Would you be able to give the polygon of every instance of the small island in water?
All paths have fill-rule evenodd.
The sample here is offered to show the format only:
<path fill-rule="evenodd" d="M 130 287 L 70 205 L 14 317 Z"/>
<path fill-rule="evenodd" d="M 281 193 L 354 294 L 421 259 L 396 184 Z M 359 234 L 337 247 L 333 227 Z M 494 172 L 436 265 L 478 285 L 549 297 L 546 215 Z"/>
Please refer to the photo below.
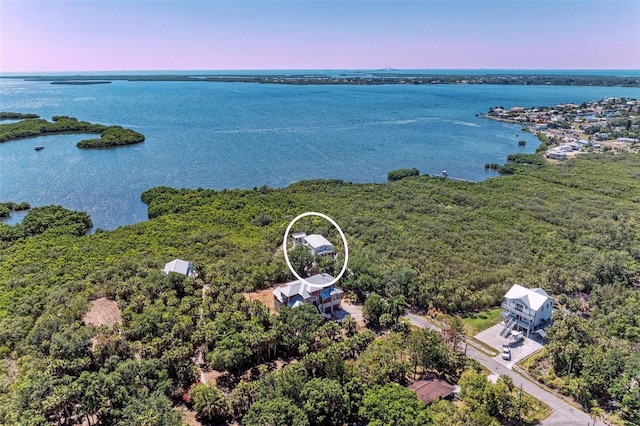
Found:
<path fill-rule="evenodd" d="M 108 126 L 90 123 L 85 121 L 79 121 L 75 118 L 66 116 L 53 116 L 51 122 L 40 118 L 34 114 L 26 114 L 11 112 L 0 112 L 0 120 L 21 119 L 19 122 L 0 124 L 0 142 L 5 142 L 20 139 L 58 134 L 81 133 L 90 133 L 99 134 L 100 138 L 82 140 L 77 144 L 77 148 L 107 148 L 142 143 L 145 139 L 144 135 L 135 131 L 118 126 Z"/>

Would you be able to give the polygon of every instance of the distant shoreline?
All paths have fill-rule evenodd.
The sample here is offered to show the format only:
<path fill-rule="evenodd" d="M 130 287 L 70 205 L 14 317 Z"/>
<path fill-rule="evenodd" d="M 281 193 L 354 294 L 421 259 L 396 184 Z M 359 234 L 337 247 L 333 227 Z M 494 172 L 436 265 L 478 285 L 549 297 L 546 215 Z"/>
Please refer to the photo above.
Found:
<path fill-rule="evenodd" d="M 57 81 L 52 81 L 51 84 L 66 85 L 89 85 L 106 84 L 110 84 L 113 82 L 111 81 L 95 81 L 75 80 L 71 81 L 59 80 L 55 80 Z"/>
<path fill-rule="evenodd" d="M 150 82 L 159 81 L 252 83 L 267 84 L 310 85 L 419 85 L 442 84 L 467 85 L 535 85 L 560 86 L 640 87 L 640 76 L 631 76 L 627 77 L 607 75 L 567 74 L 520 74 L 516 73 L 494 74 L 438 74 L 387 72 L 373 72 L 358 74 L 335 74 L 312 72 L 308 74 L 275 73 L 268 74 L 188 75 L 170 74 L 158 75 L 154 74 L 90 75 L 71 75 L 67 76 L 55 75 L 33 75 L 1 76 L 0 78 L 22 79 L 26 81 L 50 82 L 56 84 L 84 85 L 89 84 L 105 84 L 114 81 L 139 81 Z"/>

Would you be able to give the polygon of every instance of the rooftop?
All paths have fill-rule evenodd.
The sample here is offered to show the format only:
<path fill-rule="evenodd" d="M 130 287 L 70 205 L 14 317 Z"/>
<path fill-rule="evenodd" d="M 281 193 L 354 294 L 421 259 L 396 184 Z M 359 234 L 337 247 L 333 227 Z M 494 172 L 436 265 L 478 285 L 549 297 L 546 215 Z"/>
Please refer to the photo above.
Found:
<path fill-rule="evenodd" d="M 290 282 L 283 286 L 275 288 L 272 292 L 276 298 L 282 302 L 284 301 L 283 296 L 289 298 L 299 295 L 306 299 L 310 297 L 310 293 L 322 289 L 333 289 L 340 292 L 342 290 L 336 289 L 329 284 L 334 280 L 334 277 L 328 274 L 320 274 L 314 275 L 305 279 L 306 282 L 298 280 Z M 339 294 L 332 291 L 331 294 Z"/>
<path fill-rule="evenodd" d="M 422 380 L 412 383 L 408 388 L 416 393 L 419 399 L 423 401 L 425 404 L 429 404 L 439 398 L 444 398 L 452 394 L 456 390 L 456 386 L 450 384 L 440 379 L 433 379 L 429 380 Z"/>
<path fill-rule="evenodd" d="M 185 261 L 180 259 L 175 259 L 172 261 L 167 263 L 163 269 L 163 273 L 166 274 L 173 272 L 178 273 L 184 275 L 188 275 L 193 273 L 193 268 L 190 262 Z"/>
<path fill-rule="evenodd" d="M 324 236 L 317 234 L 310 234 L 312 235 L 307 235 L 305 239 L 306 243 L 311 247 L 315 249 L 324 246 L 332 246 L 331 242 L 328 241 Z"/>
<path fill-rule="evenodd" d="M 530 309 L 537 310 L 545 304 L 550 298 L 549 294 L 541 288 L 529 289 L 515 283 L 505 296 L 506 299 L 515 300 L 520 300 L 527 305 Z"/>

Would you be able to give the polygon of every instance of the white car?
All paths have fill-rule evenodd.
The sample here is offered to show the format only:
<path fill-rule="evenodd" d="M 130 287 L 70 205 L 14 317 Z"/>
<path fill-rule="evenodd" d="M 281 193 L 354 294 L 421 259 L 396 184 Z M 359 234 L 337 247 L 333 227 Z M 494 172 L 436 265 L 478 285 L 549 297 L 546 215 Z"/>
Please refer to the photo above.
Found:
<path fill-rule="evenodd" d="M 509 346 L 505 345 L 503 345 L 502 354 L 501 353 L 502 358 L 506 360 L 510 360 L 511 358 L 511 354 Z"/>

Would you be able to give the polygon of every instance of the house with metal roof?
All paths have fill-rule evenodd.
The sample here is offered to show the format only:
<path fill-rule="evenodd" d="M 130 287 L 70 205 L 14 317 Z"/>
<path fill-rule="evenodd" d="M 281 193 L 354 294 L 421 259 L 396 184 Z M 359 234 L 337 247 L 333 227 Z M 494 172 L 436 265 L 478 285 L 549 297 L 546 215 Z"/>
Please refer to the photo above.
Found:
<path fill-rule="evenodd" d="M 311 276 L 305 279 L 306 282 L 298 280 L 288 283 L 283 286 L 275 288 L 272 292 L 274 296 L 274 303 L 275 309 L 279 312 L 282 306 L 288 306 L 294 308 L 303 304 L 310 304 L 316 307 L 321 314 L 327 318 L 332 318 L 334 313 L 341 311 L 341 300 L 344 294 L 343 290 L 336 287 L 330 283 L 335 279 L 331 275 L 324 273 Z"/>
<path fill-rule="evenodd" d="M 167 263 L 163 269 L 163 274 L 166 275 L 172 272 L 187 276 L 196 276 L 196 274 L 192 263 L 179 259 L 175 259 L 172 261 Z"/>
<path fill-rule="evenodd" d="M 543 338 L 545 335 L 543 329 L 550 321 L 553 309 L 553 305 L 554 301 L 544 289 L 538 288 L 531 289 L 515 284 L 505 295 L 505 300 L 502 304 L 502 310 L 501 315 L 504 320 L 504 327 L 501 333 L 502 336 L 506 337 L 510 334 L 512 330 L 521 331 L 529 338 L 533 332 L 539 333 Z"/>
<path fill-rule="evenodd" d="M 294 233 L 292 236 L 293 247 L 303 245 L 309 248 L 312 255 L 328 256 L 335 254 L 335 249 L 331 242 L 329 241 L 323 236 L 319 234 L 314 234 L 308 235 L 305 233 Z"/>

